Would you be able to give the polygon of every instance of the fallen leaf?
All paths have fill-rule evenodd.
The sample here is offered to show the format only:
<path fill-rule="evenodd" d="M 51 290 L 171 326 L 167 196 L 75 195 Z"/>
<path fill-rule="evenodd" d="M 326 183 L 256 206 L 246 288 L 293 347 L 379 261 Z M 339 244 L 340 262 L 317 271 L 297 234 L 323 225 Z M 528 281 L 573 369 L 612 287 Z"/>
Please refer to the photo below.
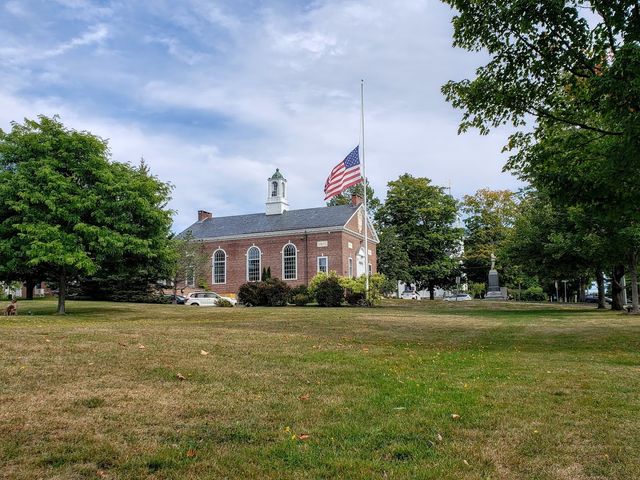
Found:
<path fill-rule="evenodd" d="M 310 435 L 308 434 L 302 433 L 304 434 L 300 434 L 296 435 L 297 439 L 302 441 L 310 438 Z"/>
<path fill-rule="evenodd" d="M 176 377 L 180 380 L 182 381 L 187 379 L 180 373 L 177 373 Z"/>
<path fill-rule="evenodd" d="M 438 433 L 436 437 L 436 439 L 440 442 L 444 441 L 443 440 L 443 439 L 442 435 Z"/>
<path fill-rule="evenodd" d="M 192 449 L 190 449 L 186 452 L 186 456 L 189 458 L 192 458 L 196 456 L 197 453 L 196 450 Z"/>
<path fill-rule="evenodd" d="M 462 417 L 458 414 L 455 413 L 451 414 L 451 418 L 454 420 L 460 420 L 461 418 Z"/>
<path fill-rule="evenodd" d="M 93 363 L 95 362 L 89 362 L 88 365 L 90 365 L 90 366 L 95 364 Z"/>
<path fill-rule="evenodd" d="M 146 347 L 142 344 L 138 344 L 138 348 L 141 349 L 145 349 Z"/>
<path fill-rule="evenodd" d="M 122 342 L 118 342 L 120 346 L 125 347 L 128 345 Z"/>
<path fill-rule="evenodd" d="M 98 470 L 96 473 L 96 475 L 100 478 L 107 478 L 107 476 L 106 472 L 102 470 Z"/>
<path fill-rule="evenodd" d="M 469 464 L 467 460 L 463 460 L 463 463 L 468 466 L 469 466 Z"/>
<path fill-rule="evenodd" d="M 407 408 L 405 407 L 394 407 L 394 410 L 404 410 Z"/>
<path fill-rule="evenodd" d="M 45 342 L 50 343 L 51 341 L 49 339 L 45 339 Z"/>
<path fill-rule="evenodd" d="M 202 350 L 200 350 L 200 354 L 204 356 L 209 354 L 209 352 Z"/>
<path fill-rule="evenodd" d="M 368 352 L 369 350 L 369 348 L 366 348 L 366 347 L 362 349 L 364 352 Z"/>
<path fill-rule="evenodd" d="M 310 394 L 307 393 L 307 394 L 302 395 L 297 398 L 302 401 L 308 401 L 310 398 Z"/>

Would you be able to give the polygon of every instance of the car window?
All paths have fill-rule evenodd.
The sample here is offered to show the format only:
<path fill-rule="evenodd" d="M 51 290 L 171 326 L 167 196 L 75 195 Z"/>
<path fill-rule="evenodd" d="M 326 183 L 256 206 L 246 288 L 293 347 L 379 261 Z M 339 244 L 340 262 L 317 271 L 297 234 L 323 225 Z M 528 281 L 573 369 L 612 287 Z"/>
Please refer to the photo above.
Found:
<path fill-rule="evenodd" d="M 207 296 L 205 297 L 208 298 L 216 298 L 216 295 L 213 293 L 207 293 L 203 295 Z"/>

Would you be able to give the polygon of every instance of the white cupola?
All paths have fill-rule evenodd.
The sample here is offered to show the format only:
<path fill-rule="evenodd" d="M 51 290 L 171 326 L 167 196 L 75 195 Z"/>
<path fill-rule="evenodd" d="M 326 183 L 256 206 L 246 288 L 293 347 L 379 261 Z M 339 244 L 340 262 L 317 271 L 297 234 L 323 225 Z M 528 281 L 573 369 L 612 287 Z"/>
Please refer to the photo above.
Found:
<path fill-rule="evenodd" d="M 266 204 L 266 215 L 272 215 L 281 214 L 288 209 L 288 202 L 286 198 L 286 185 L 287 181 L 277 168 L 275 172 L 267 181 L 268 193 Z"/>

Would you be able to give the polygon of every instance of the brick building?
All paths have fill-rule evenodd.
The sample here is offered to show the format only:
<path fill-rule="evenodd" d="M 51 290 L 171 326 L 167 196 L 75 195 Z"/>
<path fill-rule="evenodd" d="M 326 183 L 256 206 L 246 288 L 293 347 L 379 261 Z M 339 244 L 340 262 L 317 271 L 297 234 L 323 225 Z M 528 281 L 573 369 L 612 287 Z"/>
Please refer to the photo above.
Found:
<path fill-rule="evenodd" d="M 267 198 L 265 212 L 234 216 L 218 217 L 204 210 L 198 211 L 198 220 L 183 232 L 191 231 L 196 240 L 202 241 L 208 257 L 211 261 L 208 283 L 211 289 L 220 294 L 235 294 L 243 283 L 260 280 L 263 269 L 269 267 L 272 277 L 280 278 L 292 286 L 306 284 L 320 271 L 336 271 L 339 275 L 356 277 L 366 273 L 364 246 L 364 222 L 367 216 L 359 197 L 354 197 L 349 205 L 292 210 L 288 210 L 287 191 L 287 181 L 277 169 L 273 176 L 267 180 Z M 379 239 L 370 221 L 368 227 L 369 272 L 376 273 L 376 247 Z M 184 290 L 194 290 L 193 281 Z"/>

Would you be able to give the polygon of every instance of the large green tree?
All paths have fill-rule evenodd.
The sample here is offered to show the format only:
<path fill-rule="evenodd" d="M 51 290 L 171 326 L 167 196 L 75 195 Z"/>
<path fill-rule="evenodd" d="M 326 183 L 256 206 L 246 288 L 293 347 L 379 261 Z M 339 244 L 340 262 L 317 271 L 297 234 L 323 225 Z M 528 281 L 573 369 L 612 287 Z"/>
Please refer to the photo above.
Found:
<path fill-rule="evenodd" d="M 575 224 L 586 234 L 592 232 L 610 239 L 606 257 L 616 257 L 628 265 L 631 273 L 634 311 L 638 311 L 637 270 L 640 221 L 631 206 L 640 202 L 637 162 L 640 152 L 640 50 L 640 6 L 637 1 L 602 2 L 577 0 L 550 2 L 520 1 L 516 2 L 445 0 L 459 12 L 454 18 L 454 44 L 469 50 L 485 50 L 490 61 L 476 70 L 476 79 L 449 82 L 442 90 L 454 105 L 465 110 L 460 130 L 476 127 L 484 134 L 492 127 L 508 123 L 520 128 L 530 120 L 535 121 L 535 128 L 522 129 L 511 136 L 508 148 L 518 151 L 508 167 L 516 171 L 549 197 L 556 209 L 588 213 L 589 222 Z"/>
<path fill-rule="evenodd" d="M 491 253 L 498 253 L 513 224 L 517 211 L 518 203 L 516 194 L 509 190 L 500 190 L 480 189 L 475 194 L 464 196 L 461 209 L 465 215 L 464 266 L 467 277 L 471 282 L 486 282 L 491 263 Z M 498 257 L 500 263 L 502 258 Z"/>
<path fill-rule="evenodd" d="M 412 280 L 411 273 L 410 260 L 405 246 L 396 229 L 391 226 L 381 230 L 379 237 L 380 242 L 377 247 L 376 253 L 377 259 L 378 272 L 384 274 L 387 279 L 395 285 L 397 291 L 397 282 L 401 281 L 408 284 Z"/>
<path fill-rule="evenodd" d="M 110 270 L 154 268 L 154 273 L 163 274 L 158 267 L 172 254 L 169 242 L 171 211 L 166 208 L 171 187 L 150 174 L 145 166 L 133 167 L 127 164 L 112 162 L 106 141 L 88 132 L 66 128 L 57 117 L 40 116 L 37 120 L 25 120 L 23 124 L 13 122 L 11 132 L 0 131 L 0 203 L 4 206 L 0 213 L 0 272 L 3 277 L 13 276 L 12 268 L 19 270 L 36 268 L 58 286 L 58 313 L 65 314 L 65 300 L 68 284 L 109 266 Z M 12 259 L 20 259 L 21 265 L 12 264 Z"/>
<path fill-rule="evenodd" d="M 463 229 L 456 226 L 457 216 L 457 201 L 446 193 L 443 187 L 432 185 L 430 179 L 404 174 L 394 181 L 389 182 L 386 200 L 377 213 L 378 222 L 383 229 L 394 227 L 398 239 L 407 253 L 410 263 L 409 273 L 412 281 L 417 285 L 418 289 L 428 289 L 433 300 L 435 288 L 452 286 L 455 282 L 455 278 L 460 272 L 460 259 Z"/>

